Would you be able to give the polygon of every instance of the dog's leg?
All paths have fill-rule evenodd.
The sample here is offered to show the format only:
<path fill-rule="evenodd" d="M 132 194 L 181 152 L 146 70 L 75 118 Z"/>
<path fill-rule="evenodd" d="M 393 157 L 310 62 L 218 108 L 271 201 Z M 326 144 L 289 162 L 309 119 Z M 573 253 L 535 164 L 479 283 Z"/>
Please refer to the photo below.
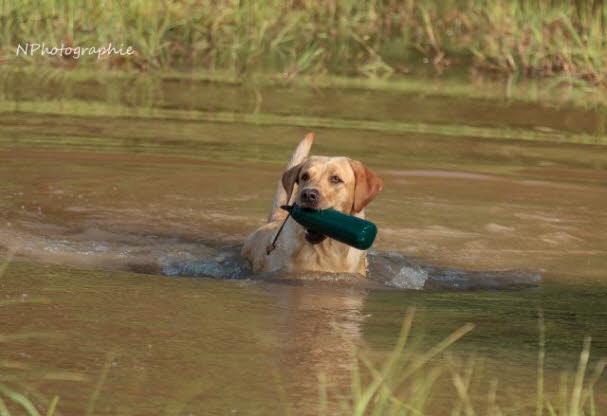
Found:
<path fill-rule="evenodd" d="M 288 204 L 286 192 L 280 180 L 279 179 L 276 189 L 274 197 L 268 219 L 269 222 L 281 220 L 288 214 L 283 210 L 279 206 Z M 314 133 L 308 133 L 303 140 L 300 141 L 285 169 L 285 171 L 303 162 L 308 157 L 314 138 Z"/>

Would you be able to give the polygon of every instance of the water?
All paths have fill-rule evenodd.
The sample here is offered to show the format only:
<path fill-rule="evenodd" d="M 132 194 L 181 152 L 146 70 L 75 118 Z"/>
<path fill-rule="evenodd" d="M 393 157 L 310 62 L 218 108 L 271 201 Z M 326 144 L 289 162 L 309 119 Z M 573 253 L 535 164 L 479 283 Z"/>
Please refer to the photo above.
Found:
<path fill-rule="evenodd" d="M 289 407 L 303 414 L 316 414 L 319 402 L 318 374 L 325 374 L 335 396 L 348 395 L 353 350 L 362 343 L 370 347 L 378 360 L 394 345 L 406 307 L 417 306 L 414 345 L 422 351 L 468 321 L 477 328 L 452 349 L 458 358 L 473 354 L 484 361 L 484 381 L 497 376 L 504 405 L 533 404 L 537 350 L 537 313 L 542 308 L 546 317 L 549 380 L 557 379 L 561 370 L 574 370 L 584 336 L 593 336 L 592 363 L 607 353 L 605 292 L 607 204 L 607 162 L 604 109 L 553 97 L 550 101 L 503 94 L 498 84 L 483 85 L 483 90 L 428 79 L 379 87 L 314 88 L 206 82 L 192 78 L 33 77 L 3 74 L 0 105 L 0 248 L 18 252 L 0 282 L 2 300 L 19 301 L 1 308 L 0 334 L 35 334 L 3 343 L 2 360 L 23 364 L 32 375 L 24 388 L 59 397 L 62 414 L 80 414 L 90 405 L 101 373 L 107 374 L 94 404 L 95 414 L 171 414 L 282 413 Z M 238 248 L 246 235 L 265 220 L 276 182 L 295 144 L 310 129 L 318 134 L 312 153 L 349 156 L 361 160 L 385 178 L 384 192 L 369 206 L 368 216 L 381 230 L 371 256 L 373 278 L 366 281 L 348 275 L 251 276 L 237 258 Z M 447 381 L 436 411 L 456 393 Z M 216 278 L 162 277 L 166 274 L 205 275 Z"/>

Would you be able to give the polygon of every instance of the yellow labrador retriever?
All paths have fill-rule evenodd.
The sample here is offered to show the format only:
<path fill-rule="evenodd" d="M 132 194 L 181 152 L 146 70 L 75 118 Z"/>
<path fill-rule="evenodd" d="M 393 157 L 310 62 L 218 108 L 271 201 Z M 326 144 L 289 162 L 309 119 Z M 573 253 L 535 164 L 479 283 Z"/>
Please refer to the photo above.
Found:
<path fill-rule="evenodd" d="M 279 271 L 296 272 L 309 271 L 343 273 L 356 273 L 366 276 L 367 268 L 366 252 L 356 249 L 334 240 L 307 230 L 289 218 L 278 238 L 275 249 L 268 254 L 266 249 L 270 246 L 287 214 L 280 206 L 291 202 L 310 209 L 321 209 L 332 208 L 344 213 L 364 218 L 364 209 L 383 187 L 383 181 L 360 162 L 344 157 L 308 156 L 315 136 L 310 132 L 298 145 L 277 187 L 268 222 L 255 231 L 246 239 L 241 254 L 249 261 L 253 272 L 268 272 Z"/>

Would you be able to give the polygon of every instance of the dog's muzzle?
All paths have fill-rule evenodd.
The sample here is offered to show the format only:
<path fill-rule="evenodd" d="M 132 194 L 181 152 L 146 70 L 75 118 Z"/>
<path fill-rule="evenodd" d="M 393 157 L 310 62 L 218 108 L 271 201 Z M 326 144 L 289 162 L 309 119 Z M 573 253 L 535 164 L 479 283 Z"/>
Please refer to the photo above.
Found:
<path fill-rule="evenodd" d="M 302 207 L 310 209 L 317 209 L 320 201 L 320 192 L 316 189 L 311 188 L 309 189 L 303 189 L 300 194 L 300 203 Z"/>

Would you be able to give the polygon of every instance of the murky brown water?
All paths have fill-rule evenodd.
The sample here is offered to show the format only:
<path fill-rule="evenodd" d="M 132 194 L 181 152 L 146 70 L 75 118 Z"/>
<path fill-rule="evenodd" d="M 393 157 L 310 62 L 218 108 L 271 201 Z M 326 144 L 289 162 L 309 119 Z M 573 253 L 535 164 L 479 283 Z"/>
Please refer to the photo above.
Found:
<path fill-rule="evenodd" d="M 607 355 L 605 284 L 607 261 L 607 161 L 604 108 L 584 108 L 565 101 L 557 105 L 495 97 L 455 97 L 431 88 L 431 81 L 410 92 L 355 88 L 332 89 L 251 87 L 186 80 L 71 81 L 4 77 L 0 111 L 0 248 L 19 250 L 0 282 L 2 300 L 22 299 L 36 302 L 1 306 L 1 335 L 34 333 L 34 337 L 3 342 L 1 359 L 20 362 L 22 375 L 34 371 L 23 388 L 59 397 L 61 414 L 82 414 L 96 395 L 93 414 L 221 414 L 318 413 L 320 374 L 325 374 L 332 389 L 347 396 L 354 347 L 365 342 L 380 356 L 393 345 L 406 307 L 417 306 L 416 346 L 425 349 L 468 321 L 478 327 L 452 350 L 460 356 L 473 353 L 485 361 L 484 381 L 498 375 L 503 405 L 533 404 L 537 350 L 537 311 L 541 307 L 546 313 L 549 375 L 574 368 L 585 334 L 593 337 L 592 360 Z M 294 145 L 309 130 L 317 131 L 316 154 L 345 155 L 362 160 L 385 178 L 385 189 L 367 212 L 381 230 L 374 250 L 400 253 L 428 266 L 470 271 L 520 270 L 543 275 L 541 287 L 522 291 L 435 291 L 373 290 L 327 285 L 290 285 L 266 282 L 157 276 L 166 260 L 220 259 L 226 248 L 237 246 L 266 216 L 276 181 Z M 435 409 L 456 395 L 446 382 Z M 44 378 L 59 371 L 74 373 L 71 382 Z"/>

